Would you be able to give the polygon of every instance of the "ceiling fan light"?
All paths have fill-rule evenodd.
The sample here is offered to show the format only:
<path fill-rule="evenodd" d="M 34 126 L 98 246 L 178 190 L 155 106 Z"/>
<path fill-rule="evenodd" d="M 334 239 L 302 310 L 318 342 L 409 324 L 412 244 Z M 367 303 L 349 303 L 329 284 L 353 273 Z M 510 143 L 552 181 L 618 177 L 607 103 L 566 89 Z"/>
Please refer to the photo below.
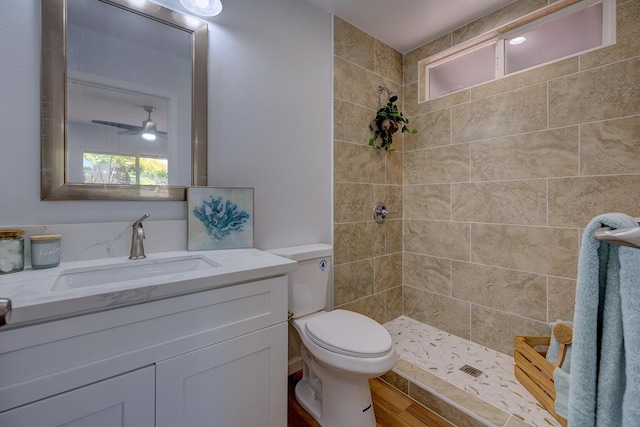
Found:
<path fill-rule="evenodd" d="M 222 4 L 220 0 L 180 0 L 181 4 L 188 10 L 193 13 L 197 15 L 204 16 L 216 16 L 221 12 L 222 8 Z"/>
<path fill-rule="evenodd" d="M 144 122 L 144 130 L 142 134 L 143 139 L 150 141 L 155 141 L 157 136 L 156 133 L 156 126 L 155 122 L 148 120 Z"/>

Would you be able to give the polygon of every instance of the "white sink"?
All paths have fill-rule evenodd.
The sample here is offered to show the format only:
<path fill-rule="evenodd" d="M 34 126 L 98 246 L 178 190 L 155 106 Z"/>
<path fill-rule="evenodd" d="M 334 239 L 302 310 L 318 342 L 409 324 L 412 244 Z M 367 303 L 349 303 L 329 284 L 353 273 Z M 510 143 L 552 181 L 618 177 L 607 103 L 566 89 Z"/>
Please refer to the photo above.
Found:
<path fill-rule="evenodd" d="M 186 256 L 182 257 L 148 260 L 136 260 L 115 264 L 64 270 L 58 276 L 51 290 L 75 289 L 145 278 L 213 269 L 221 266 L 217 262 L 198 256 Z"/>

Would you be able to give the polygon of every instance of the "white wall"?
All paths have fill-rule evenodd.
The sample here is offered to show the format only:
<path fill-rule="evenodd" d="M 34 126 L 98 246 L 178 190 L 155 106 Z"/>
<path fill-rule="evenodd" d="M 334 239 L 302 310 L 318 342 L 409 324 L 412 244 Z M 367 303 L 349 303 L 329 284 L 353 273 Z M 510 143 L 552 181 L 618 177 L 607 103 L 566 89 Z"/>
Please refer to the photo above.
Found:
<path fill-rule="evenodd" d="M 331 100 L 332 16 L 302 0 L 226 0 L 222 14 L 210 19 L 209 98 L 209 163 L 210 185 L 256 187 L 256 247 L 264 248 L 331 240 L 331 195 L 332 144 L 331 137 Z M 186 219 L 186 204 L 182 202 L 120 202 L 98 201 L 70 202 L 40 202 L 39 96 L 40 50 L 40 0 L 3 0 L 0 4 L 0 119 L 0 226 L 129 221 L 135 220 L 144 212 L 150 212 L 154 220 Z M 183 12 L 178 0 L 162 0 L 157 2 Z"/>
<path fill-rule="evenodd" d="M 255 241 L 258 248 L 270 248 L 317 242 L 331 242 L 332 184 L 332 16 L 306 2 L 298 0 L 228 0 L 223 2 L 223 13 L 211 20 L 210 33 L 211 56 L 210 67 L 210 151 L 209 159 L 210 183 L 221 186 L 255 186 L 256 225 Z"/>

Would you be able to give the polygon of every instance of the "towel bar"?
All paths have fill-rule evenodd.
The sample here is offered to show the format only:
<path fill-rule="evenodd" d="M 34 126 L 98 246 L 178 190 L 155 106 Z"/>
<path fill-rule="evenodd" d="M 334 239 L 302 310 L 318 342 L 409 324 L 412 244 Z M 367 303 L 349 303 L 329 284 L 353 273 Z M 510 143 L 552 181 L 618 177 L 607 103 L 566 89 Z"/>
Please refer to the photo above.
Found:
<path fill-rule="evenodd" d="M 613 230 L 607 227 L 603 227 L 603 228 L 594 232 L 594 236 L 599 240 L 607 242 L 636 248 L 640 248 L 640 226 L 637 227 Z M 640 224 L 640 219 L 635 217 L 635 221 Z"/>

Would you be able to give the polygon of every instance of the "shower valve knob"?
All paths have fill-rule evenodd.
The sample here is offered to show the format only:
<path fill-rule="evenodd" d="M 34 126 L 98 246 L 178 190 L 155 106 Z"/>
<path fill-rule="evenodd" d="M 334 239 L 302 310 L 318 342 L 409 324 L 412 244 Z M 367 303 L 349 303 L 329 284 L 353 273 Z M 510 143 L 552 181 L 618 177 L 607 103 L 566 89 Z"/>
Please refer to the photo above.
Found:
<path fill-rule="evenodd" d="M 385 202 L 378 202 L 374 204 L 374 209 L 373 216 L 375 221 L 379 223 L 383 223 L 388 215 L 391 214 L 396 214 L 396 212 L 394 212 L 388 211 L 384 203 Z"/>

